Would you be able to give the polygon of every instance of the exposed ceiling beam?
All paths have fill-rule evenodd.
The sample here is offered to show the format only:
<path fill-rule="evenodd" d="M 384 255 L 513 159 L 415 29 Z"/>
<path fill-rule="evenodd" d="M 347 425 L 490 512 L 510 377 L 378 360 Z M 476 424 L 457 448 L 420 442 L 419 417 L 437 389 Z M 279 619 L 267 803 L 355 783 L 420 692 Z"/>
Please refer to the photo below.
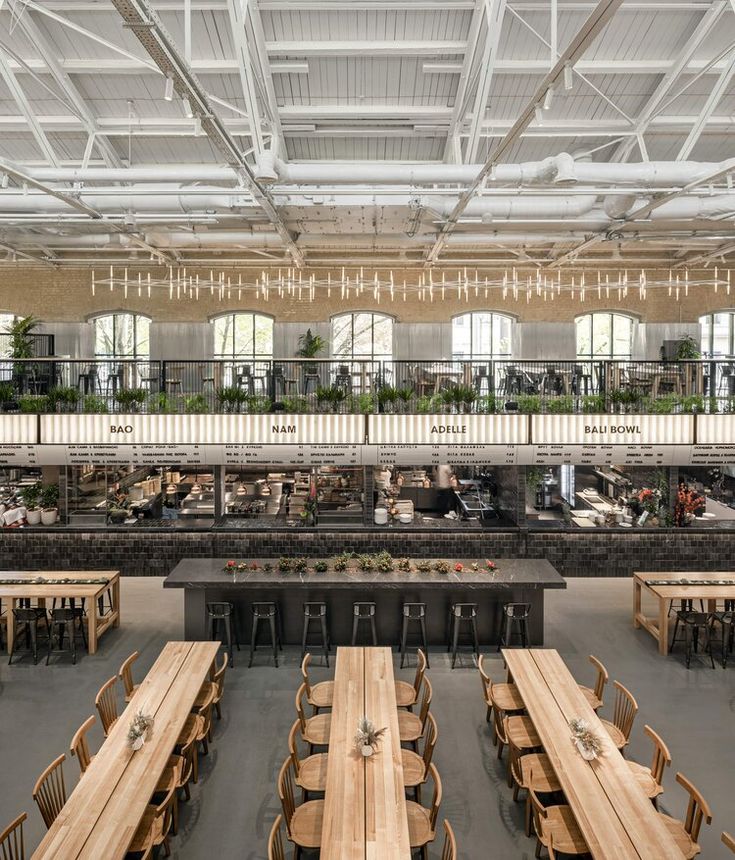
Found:
<path fill-rule="evenodd" d="M 0 173 L 4 173 L 22 185 L 34 188 L 61 201 L 73 209 L 95 219 L 102 218 L 101 213 L 83 202 L 79 198 L 37 180 L 20 170 L 13 164 L 0 158 Z"/>
<path fill-rule="evenodd" d="M 674 268 L 692 267 L 704 263 L 705 265 L 714 260 L 720 257 L 728 254 L 735 253 L 735 242 L 721 245 L 713 250 L 704 254 L 688 259 L 676 264 Z"/>
<path fill-rule="evenodd" d="M 256 87 L 246 32 L 246 21 L 248 0 L 228 0 L 228 8 L 231 32 L 235 49 L 242 90 L 249 122 L 252 145 L 257 158 L 264 152 L 264 144 L 256 92 Z"/>
<path fill-rule="evenodd" d="M 267 52 L 264 32 L 258 4 L 251 1 L 248 7 L 249 16 L 259 73 L 262 80 L 266 108 L 272 132 L 271 149 L 285 158 L 285 151 L 280 152 L 283 133 L 281 126 L 278 103 L 273 82 L 273 75 L 279 65 L 285 67 L 284 73 L 308 74 L 309 68 L 308 62 L 283 61 L 279 64 L 278 62 L 270 62 Z"/>
<path fill-rule="evenodd" d="M 334 40 L 320 41 L 305 40 L 303 41 L 284 41 L 268 42 L 266 47 L 269 54 L 281 57 L 331 57 L 360 55 L 367 56 L 418 56 L 463 55 L 468 47 L 465 40 L 366 40 L 362 41 L 344 40 Z"/>
<path fill-rule="evenodd" d="M 600 0 L 592 13 L 586 20 L 551 70 L 544 79 L 511 128 L 497 145 L 493 147 L 483 167 L 475 179 L 461 196 L 440 231 L 426 258 L 426 264 L 431 265 L 436 263 L 447 239 L 453 230 L 466 207 L 490 174 L 492 169 L 506 154 L 533 118 L 536 108 L 540 105 L 549 88 L 556 84 L 563 74 L 566 66 L 573 66 L 589 45 L 604 28 L 624 0 Z"/>
<path fill-rule="evenodd" d="M 295 10 L 304 11 L 355 10 L 383 10 L 396 9 L 423 10 L 427 11 L 468 10 L 474 7 L 474 0 L 259 0 L 260 7 L 265 11 Z M 704 11 L 709 4 L 709 0 L 642 0 L 626 0 L 621 12 L 636 12 L 641 11 L 687 13 L 694 11 Z M 109 12 L 109 0 L 43 0 L 50 9 L 65 12 Z M 192 11 L 226 11 L 227 0 L 191 0 Z M 531 11 L 548 11 L 548 0 L 514 0 L 514 8 Z M 590 12 L 596 5 L 592 2 L 578 2 L 558 2 L 559 11 Z M 187 0 L 157 0 L 156 9 L 164 12 L 182 11 Z"/>
<path fill-rule="evenodd" d="M 735 74 L 735 50 L 729 56 L 729 65 L 721 74 L 716 83 L 712 88 L 704 105 L 686 140 L 678 152 L 676 160 L 686 160 L 694 148 L 714 111 L 727 90 L 732 79 Z"/>
<path fill-rule="evenodd" d="M 39 256 L 29 252 L 20 250 L 15 247 L 0 240 L 0 249 L 32 262 L 39 263 L 48 266 L 54 267 L 54 262 L 46 257 Z M 4 261 L 0 261 L 0 265 L 3 264 Z"/>
<path fill-rule="evenodd" d="M 476 92 L 473 111 L 470 124 L 470 131 L 465 150 L 465 163 L 475 163 L 479 146 L 481 129 L 485 118 L 495 65 L 506 6 L 506 0 L 485 0 L 485 24 L 487 31 Z"/>

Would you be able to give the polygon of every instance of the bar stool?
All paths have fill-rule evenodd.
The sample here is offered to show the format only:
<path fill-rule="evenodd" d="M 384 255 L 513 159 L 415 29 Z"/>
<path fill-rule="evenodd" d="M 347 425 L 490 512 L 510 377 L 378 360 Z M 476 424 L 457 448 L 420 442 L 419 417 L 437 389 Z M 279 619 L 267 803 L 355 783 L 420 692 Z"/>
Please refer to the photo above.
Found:
<path fill-rule="evenodd" d="M 327 607 L 325 602 L 305 602 L 303 606 L 304 618 L 302 638 L 302 660 L 307 651 L 307 640 L 309 633 L 310 624 L 313 622 L 319 622 L 321 635 L 321 647 L 323 651 L 327 667 L 329 667 L 329 656 L 330 644 L 327 626 Z"/>
<path fill-rule="evenodd" d="M 208 624 L 208 636 L 210 640 L 222 637 L 218 630 L 221 624 L 224 629 L 230 666 L 234 666 L 232 644 L 233 636 L 238 652 L 240 648 L 236 620 L 234 616 L 234 605 L 229 602 L 212 602 L 207 604 Z"/>
<path fill-rule="evenodd" d="M 12 642 L 9 642 L 9 656 L 8 665 L 11 664 L 20 637 L 25 634 L 26 642 L 26 650 L 31 650 L 35 666 L 38 661 L 38 625 L 42 620 L 45 625 L 47 637 L 51 636 L 47 614 L 45 609 L 27 606 L 14 608 L 13 613 L 15 624 L 15 630 Z"/>
<path fill-rule="evenodd" d="M 427 668 L 429 667 L 428 652 L 428 648 L 425 619 L 426 615 L 426 603 L 403 603 L 403 609 L 402 632 L 400 648 L 401 658 L 400 668 L 403 668 L 405 658 L 409 625 L 412 622 L 418 622 L 420 628 L 420 632 L 422 644 L 422 649 L 427 661 Z"/>
<path fill-rule="evenodd" d="M 310 387 L 313 387 L 314 391 L 318 389 L 320 382 L 320 378 L 318 372 L 304 372 L 304 396 L 309 394 Z"/>
<path fill-rule="evenodd" d="M 521 638 L 522 647 L 528 648 L 528 618 L 530 614 L 531 605 L 527 603 L 508 603 L 503 606 L 503 627 L 497 650 L 500 651 L 503 646 L 510 647 L 515 626 L 515 631 Z"/>
<path fill-rule="evenodd" d="M 58 651 L 63 651 L 63 644 L 68 625 L 69 650 L 72 656 L 72 663 L 76 664 L 76 642 L 77 632 L 81 633 L 82 641 L 86 649 L 87 645 L 83 622 L 76 608 L 70 607 L 55 608 L 51 612 L 50 629 L 46 665 L 49 665 L 53 641 L 54 631 L 57 631 Z M 79 620 L 78 628 L 75 622 Z"/>
<path fill-rule="evenodd" d="M 469 624 L 469 631 L 472 636 L 474 654 L 479 658 L 479 647 L 477 629 L 477 617 L 478 603 L 457 603 L 451 605 L 450 614 L 450 644 L 447 649 L 452 652 L 452 659 L 451 668 L 454 669 L 455 665 L 459 639 L 462 624 Z"/>
<path fill-rule="evenodd" d="M 355 646 L 357 640 L 359 623 L 367 621 L 370 622 L 373 646 L 377 646 L 377 638 L 375 618 L 376 606 L 375 602 L 355 602 L 353 605 L 353 627 L 351 645 Z"/>
<path fill-rule="evenodd" d="M 261 620 L 269 622 L 270 638 L 273 651 L 274 660 L 276 668 L 278 667 L 278 649 L 282 649 L 281 639 L 278 630 L 278 608 L 276 603 L 271 601 L 265 602 L 254 602 L 252 605 L 252 628 L 250 654 L 248 668 L 252 667 L 254 653 L 257 648 L 257 639 L 258 627 Z"/>
<path fill-rule="evenodd" d="M 709 653 L 712 668 L 715 668 L 712 650 L 711 631 L 713 619 L 709 613 L 683 610 L 677 611 L 673 637 L 668 651 L 671 653 L 677 641 L 681 641 L 681 637 L 676 637 L 680 622 L 684 633 L 686 666 L 689 670 L 692 656 L 698 649 L 700 631 L 704 642 L 704 653 Z"/>

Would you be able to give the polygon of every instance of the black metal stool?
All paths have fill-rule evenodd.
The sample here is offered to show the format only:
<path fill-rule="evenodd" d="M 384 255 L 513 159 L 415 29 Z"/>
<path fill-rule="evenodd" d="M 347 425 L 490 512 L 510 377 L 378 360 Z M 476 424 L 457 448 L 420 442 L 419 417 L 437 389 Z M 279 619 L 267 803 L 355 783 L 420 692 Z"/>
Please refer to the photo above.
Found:
<path fill-rule="evenodd" d="M 428 646 L 426 632 L 426 603 L 403 603 L 403 609 L 402 632 L 400 645 L 401 659 L 400 667 L 403 668 L 405 657 L 409 624 L 412 622 L 418 622 L 419 624 L 422 643 L 422 648 L 427 660 L 427 668 L 429 668 L 428 651 Z"/>
<path fill-rule="evenodd" d="M 677 635 L 680 622 L 684 633 L 686 668 L 690 668 L 691 658 L 698 650 L 700 637 L 704 639 L 704 653 L 709 653 L 712 668 L 715 669 L 711 643 L 711 629 L 713 621 L 713 615 L 703 612 L 680 610 L 677 614 L 673 637 L 669 649 L 670 654 L 676 642 L 682 640 Z"/>
<path fill-rule="evenodd" d="M 86 649 L 87 643 L 81 609 L 73 607 L 63 607 L 51 609 L 51 616 L 46 665 L 49 665 L 50 658 L 52 653 L 54 633 L 56 631 L 58 643 L 58 651 L 63 651 L 64 636 L 68 636 L 73 665 L 76 663 L 76 644 L 77 632 L 81 633 L 82 641 Z M 77 627 L 76 621 L 80 622 Z"/>
<path fill-rule="evenodd" d="M 302 661 L 307 651 L 307 641 L 309 634 L 309 629 L 312 622 L 320 622 L 321 646 L 326 662 L 326 666 L 329 667 L 329 659 L 330 641 L 327 626 L 327 607 L 325 602 L 305 602 L 303 606 L 304 618 L 302 638 L 302 651 L 301 655 Z"/>
<path fill-rule="evenodd" d="M 13 608 L 13 613 L 15 628 L 13 639 L 9 644 L 9 658 L 8 665 L 11 664 L 18 642 L 21 636 L 25 635 L 26 641 L 26 650 L 30 650 L 33 654 L 34 666 L 38 661 L 38 626 L 40 621 L 44 620 L 47 636 L 50 637 L 50 631 L 46 609 L 28 606 Z"/>
<path fill-rule="evenodd" d="M 232 644 L 234 639 L 238 652 L 240 648 L 236 619 L 234 615 L 234 605 L 229 602 L 212 602 L 207 604 L 208 624 L 208 636 L 210 640 L 221 639 L 220 624 L 224 629 L 230 668 L 234 665 Z"/>
<path fill-rule="evenodd" d="M 257 637 L 259 622 L 262 620 L 268 620 L 269 624 L 270 636 L 274 659 L 276 668 L 278 665 L 278 648 L 282 650 L 282 646 L 278 628 L 279 619 L 278 616 L 278 608 L 276 602 L 254 602 L 252 605 L 252 630 L 249 662 L 248 667 L 252 667 L 254 653 L 257 648 Z"/>
<path fill-rule="evenodd" d="M 728 654 L 733 651 L 735 639 L 735 599 L 726 599 L 724 602 L 724 611 L 717 611 L 714 616 L 715 620 L 720 623 L 722 630 L 722 666 L 726 669 Z"/>
<path fill-rule="evenodd" d="M 359 624 L 366 621 L 370 622 L 373 646 L 377 646 L 377 636 L 375 619 L 376 609 L 376 604 L 373 602 L 355 602 L 353 605 L 353 625 L 351 645 L 355 646 L 357 640 Z"/>
<path fill-rule="evenodd" d="M 468 624 L 472 638 L 473 652 L 479 658 L 479 646 L 477 630 L 477 618 L 478 604 L 474 603 L 457 603 L 451 605 L 450 612 L 450 643 L 447 650 L 452 652 L 452 659 L 451 668 L 454 668 L 455 664 L 461 628 L 461 624 Z"/>
<path fill-rule="evenodd" d="M 503 605 L 503 625 L 501 631 L 501 635 L 497 650 L 500 651 L 503 646 L 510 648 L 514 631 L 520 636 L 522 647 L 528 648 L 528 619 L 531 609 L 531 604 L 525 603 L 509 603 Z"/>

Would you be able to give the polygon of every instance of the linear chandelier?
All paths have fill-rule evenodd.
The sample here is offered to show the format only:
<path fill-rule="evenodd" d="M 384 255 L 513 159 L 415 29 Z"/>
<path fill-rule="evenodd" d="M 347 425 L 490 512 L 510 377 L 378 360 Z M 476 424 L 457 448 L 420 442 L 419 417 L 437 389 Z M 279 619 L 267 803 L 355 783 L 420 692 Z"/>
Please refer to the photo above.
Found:
<path fill-rule="evenodd" d="M 583 302 L 588 298 L 624 300 L 632 293 L 642 301 L 647 298 L 648 290 L 667 291 L 668 296 L 678 301 L 693 289 L 705 287 L 731 295 L 731 270 L 714 269 L 712 275 L 706 278 L 691 277 L 687 269 L 675 273 L 670 269 L 667 277 L 650 277 L 644 268 L 631 273 L 627 268 L 614 273 L 598 271 L 590 277 L 590 272 L 573 270 L 548 275 L 538 271 L 528 275 L 515 268 L 505 270 L 501 277 L 482 275 L 476 270 L 459 269 L 448 277 L 446 273 L 422 272 L 412 284 L 405 279 L 397 281 L 392 270 L 382 276 L 376 271 L 366 276 L 363 267 L 353 270 L 342 268 L 340 274 L 317 278 L 315 274 L 306 276 L 298 269 L 278 269 L 277 273 L 263 270 L 254 282 L 245 282 L 241 273 L 236 279 L 222 271 L 210 270 L 208 277 L 192 273 L 185 267 L 170 267 L 163 277 L 110 267 L 108 276 L 100 277 L 92 270 L 92 296 L 99 290 L 122 292 L 125 299 L 131 296 L 151 298 L 154 293 L 167 293 L 170 301 L 198 300 L 204 297 L 216 297 L 219 301 L 248 298 L 266 302 L 273 298 L 309 303 L 327 298 L 352 299 L 365 295 L 377 301 L 406 301 L 408 295 L 427 302 L 450 300 L 470 302 L 470 298 L 500 298 L 504 301 L 529 302 L 534 298 L 550 302 L 562 294 Z"/>

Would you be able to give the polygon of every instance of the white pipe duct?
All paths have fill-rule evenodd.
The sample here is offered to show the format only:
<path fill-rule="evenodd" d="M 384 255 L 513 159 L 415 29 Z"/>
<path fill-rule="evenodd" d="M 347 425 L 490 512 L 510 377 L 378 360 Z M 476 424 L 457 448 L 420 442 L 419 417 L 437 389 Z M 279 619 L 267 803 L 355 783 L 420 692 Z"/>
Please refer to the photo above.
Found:
<path fill-rule="evenodd" d="M 201 194 L 159 195 L 141 192 L 124 195 L 107 195 L 84 194 L 80 197 L 86 205 L 102 213 L 151 212 L 192 213 L 211 211 L 227 211 L 246 208 L 259 210 L 248 195 L 226 194 Z M 13 212 L 67 213 L 71 210 L 68 204 L 55 197 L 37 194 L 0 193 L 0 212 L 6 213 Z"/>

